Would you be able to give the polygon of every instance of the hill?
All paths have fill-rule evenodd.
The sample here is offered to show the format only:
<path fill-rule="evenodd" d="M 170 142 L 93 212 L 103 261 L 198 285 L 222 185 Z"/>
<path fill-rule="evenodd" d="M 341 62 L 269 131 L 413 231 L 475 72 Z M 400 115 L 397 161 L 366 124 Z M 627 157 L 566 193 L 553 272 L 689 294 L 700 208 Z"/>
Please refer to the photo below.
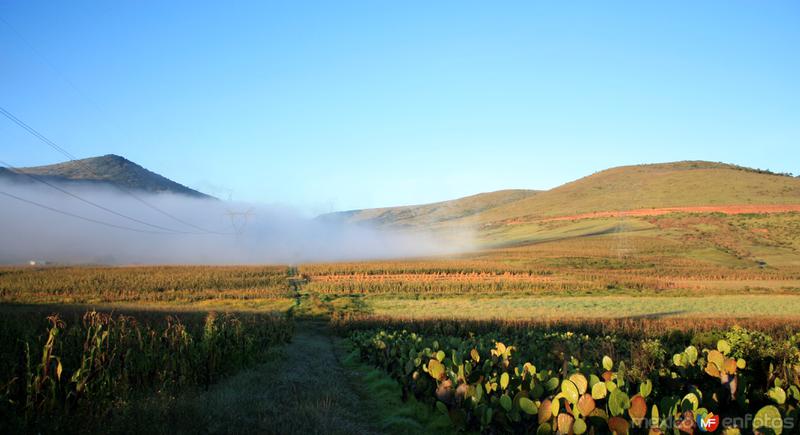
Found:
<path fill-rule="evenodd" d="M 339 212 L 323 215 L 319 218 L 324 220 L 357 223 L 367 223 L 379 226 L 402 227 L 425 227 L 441 225 L 487 212 L 494 208 L 536 196 L 540 191 L 516 189 L 517 190 L 504 190 L 479 194 L 452 200 L 420 205 L 380 208 Z"/>
<path fill-rule="evenodd" d="M 95 185 L 109 185 L 114 187 L 153 193 L 171 193 L 185 195 L 198 198 L 214 198 L 205 194 L 168 179 L 118 155 L 109 154 L 101 156 L 43 166 L 20 168 L 15 171 L 36 176 L 51 182 L 66 183 L 75 183 Z M 36 182 L 29 177 L 4 168 L 0 168 L 0 178 L 21 182 Z"/>
<path fill-rule="evenodd" d="M 557 217 L 614 211 L 623 211 L 654 208 L 727 205 L 800 205 L 800 178 L 728 164 L 700 161 L 678 162 L 617 167 L 599 172 L 547 191 L 513 190 L 477 195 L 452 201 L 424 205 L 350 211 L 339 215 L 350 222 L 361 222 L 383 226 L 419 226 L 423 227 L 447 225 L 487 225 L 503 222 L 534 222 Z M 476 207 L 468 207 L 475 203 L 481 204 Z"/>
<path fill-rule="evenodd" d="M 651 208 L 690 206 L 764 204 L 800 204 L 800 179 L 728 164 L 697 161 L 680 162 L 617 167 L 602 171 L 544 192 L 535 198 L 524 199 L 492 210 L 481 218 L 486 222 L 508 219 L 534 220 L 538 218 L 562 216 L 603 211 L 618 211 Z"/>

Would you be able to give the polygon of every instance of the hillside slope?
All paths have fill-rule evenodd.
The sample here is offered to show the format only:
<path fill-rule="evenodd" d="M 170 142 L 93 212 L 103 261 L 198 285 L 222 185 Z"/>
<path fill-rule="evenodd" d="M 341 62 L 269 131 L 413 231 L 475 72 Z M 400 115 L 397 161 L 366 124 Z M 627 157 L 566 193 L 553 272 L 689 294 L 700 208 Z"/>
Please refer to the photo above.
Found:
<path fill-rule="evenodd" d="M 171 193 L 185 195 L 198 198 L 214 198 L 192 189 L 146 169 L 139 165 L 120 156 L 110 154 L 102 156 L 43 166 L 20 168 L 15 172 L 31 174 L 51 182 L 66 183 L 77 183 L 95 185 L 110 185 L 115 187 L 152 193 Z M 0 178 L 20 182 L 36 182 L 31 178 L 0 167 Z"/>
<path fill-rule="evenodd" d="M 603 211 L 617 211 L 650 208 L 689 206 L 766 204 L 800 204 L 800 178 L 773 174 L 733 165 L 700 161 L 679 162 L 618 167 L 602 171 L 544 192 L 534 198 L 528 198 L 490 210 L 479 218 L 484 222 L 522 218 L 526 220 Z"/>
<path fill-rule="evenodd" d="M 378 226 L 399 227 L 428 227 L 446 224 L 490 211 L 494 208 L 536 196 L 540 191 L 518 189 L 520 190 L 504 190 L 479 194 L 448 201 L 419 205 L 380 208 L 339 212 L 324 215 L 320 217 L 322 220 L 355 223 L 365 223 Z"/>
<path fill-rule="evenodd" d="M 699 161 L 678 162 L 617 167 L 593 174 L 547 191 L 502 191 L 434 204 L 350 211 L 344 213 L 349 222 L 361 222 L 383 226 L 401 226 L 434 227 L 443 225 L 482 225 L 504 222 L 533 222 L 549 218 L 601 212 L 684 206 L 800 204 L 800 179 L 728 164 Z M 473 208 L 465 207 L 471 198 L 480 199 L 482 206 Z M 525 192 L 513 195 L 504 192 Z M 465 208 L 471 212 L 462 212 Z"/>

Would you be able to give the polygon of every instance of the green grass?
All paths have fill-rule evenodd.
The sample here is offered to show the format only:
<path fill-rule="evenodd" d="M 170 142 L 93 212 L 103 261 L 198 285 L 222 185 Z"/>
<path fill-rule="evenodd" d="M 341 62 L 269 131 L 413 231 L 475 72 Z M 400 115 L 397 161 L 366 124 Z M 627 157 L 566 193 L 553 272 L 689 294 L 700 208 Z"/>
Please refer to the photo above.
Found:
<path fill-rule="evenodd" d="M 335 434 L 376 433 L 374 423 L 364 411 L 366 405 L 354 392 L 350 384 L 351 378 L 338 362 L 324 324 L 304 323 L 299 325 L 291 344 L 275 350 L 267 362 L 238 374 L 212 387 L 207 391 L 192 391 L 174 398 L 155 397 L 153 401 L 133 404 L 126 412 L 126 418 L 118 420 L 120 432 L 126 432 L 126 421 L 139 421 L 149 426 L 135 425 L 129 432 L 146 433 L 182 434 L 205 433 L 263 433 L 267 434 L 304 433 L 314 434 L 329 433 Z"/>
<path fill-rule="evenodd" d="M 413 396 L 409 396 L 405 402 L 402 399 L 402 392 L 399 384 L 384 371 L 361 362 L 357 352 L 350 347 L 345 340 L 337 339 L 336 349 L 341 358 L 342 366 L 360 381 L 354 386 L 360 394 L 375 405 L 373 412 L 378 427 L 382 432 L 396 434 L 429 434 L 448 433 L 452 432 L 449 418 L 435 411 L 429 406 L 416 400 Z"/>
<path fill-rule="evenodd" d="M 400 385 L 386 374 L 360 362 L 343 339 L 331 335 L 326 324 L 319 322 L 299 322 L 291 344 L 271 350 L 267 362 L 244 371 L 213 386 L 207 391 L 199 390 L 189 391 L 176 397 L 157 396 L 130 404 L 100 432 L 123 433 L 187 434 L 201 433 L 326 434 L 356 434 L 389 433 L 397 434 L 448 433 L 449 421 L 415 400 L 402 403 Z"/>
<path fill-rule="evenodd" d="M 507 319 L 558 318 L 637 317 L 757 317 L 761 316 L 776 317 L 796 317 L 800 311 L 800 296 L 784 295 L 735 295 L 731 296 L 691 297 L 615 296 L 533 297 L 501 298 L 476 297 L 472 298 L 408 299 L 369 298 L 367 302 L 375 314 L 397 317 L 485 319 L 501 318 Z"/>
<path fill-rule="evenodd" d="M 479 245 L 489 247 L 531 244 L 605 235 L 620 235 L 628 233 L 637 233 L 648 230 L 653 229 L 653 225 L 641 219 L 627 218 L 623 219 L 613 218 L 599 218 L 576 221 L 544 222 L 536 222 L 508 225 L 490 226 L 479 234 Z"/>
<path fill-rule="evenodd" d="M 734 267 L 738 267 L 749 266 L 750 264 L 747 260 L 741 259 L 730 253 L 720 249 L 718 247 L 708 246 L 687 251 L 684 255 L 686 258 L 709 262 L 723 266 Z"/>
<path fill-rule="evenodd" d="M 259 298 L 255 299 L 222 299 L 206 300 L 181 304 L 181 303 L 165 305 L 160 306 L 188 310 L 211 310 L 237 312 L 240 311 L 264 311 L 285 312 L 291 308 L 294 304 L 294 299 L 288 298 Z M 158 305 L 136 304 L 137 306 L 152 307 L 158 307 Z M 114 306 L 120 306 L 119 304 Z"/>

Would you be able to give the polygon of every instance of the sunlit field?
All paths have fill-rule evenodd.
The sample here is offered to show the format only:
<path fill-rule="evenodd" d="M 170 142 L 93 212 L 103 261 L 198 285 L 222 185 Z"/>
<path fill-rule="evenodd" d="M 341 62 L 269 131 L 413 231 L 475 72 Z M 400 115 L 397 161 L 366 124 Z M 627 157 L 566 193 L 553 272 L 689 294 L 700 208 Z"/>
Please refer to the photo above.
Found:
<path fill-rule="evenodd" d="M 598 225 L 619 224 L 603 218 L 557 223 L 547 230 L 551 241 L 483 250 L 458 257 L 274 266 L 5 267 L 0 270 L 0 295 L 4 303 L 3 359 L 11 376 L 4 380 L 5 414 L 15 428 L 34 428 L 47 423 L 66 430 L 75 418 L 113 425 L 164 411 L 190 429 L 212 411 L 206 404 L 254 393 L 244 386 L 252 382 L 286 382 L 262 371 L 285 372 L 281 357 L 317 349 L 308 364 L 331 364 L 324 355 L 335 355 L 334 366 L 350 372 L 370 371 L 370 381 L 352 394 L 381 397 L 367 414 L 389 432 L 472 430 L 485 431 L 495 427 L 524 432 L 535 426 L 567 431 L 638 430 L 644 418 L 660 414 L 659 427 L 678 423 L 671 417 L 702 411 L 700 404 L 724 416 L 736 416 L 753 410 L 792 417 L 795 408 L 800 314 L 800 268 L 792 255 L 775 256 L 776 249 L 795 250 L 794 214 L 782 216 L 740 217 L 667 215 L 632 222 L 645 230 L 586 235 Z M 271 418 L 302 425 L 298 412 L 284 412 Z M 343 415 L 355 415 L 351 406 L 334 400 L 330 406 Z M 358 417 L 337 424 L 365 430 Z M 738 392 L 727 385 L 733 378 L 749 385 Z M 324 419 L 317 404 L 308 410 L 317 419 Z M 786 393 L 783 403 L 767 398 Z M 578 238 L 569 229 L 581 224 Z M 143 356 L 128 362 L 130 351 Z M 238 422 L 251 420 L 236 412 Z"/>
<path fill-rule="evenodd" d="M 800 166 L 800 1 L 608 2 L 272 2 L 90 1 L 73 2 L 0 1 L 0 378 L 0 435 L 703 435 L 800 435 Z"/>

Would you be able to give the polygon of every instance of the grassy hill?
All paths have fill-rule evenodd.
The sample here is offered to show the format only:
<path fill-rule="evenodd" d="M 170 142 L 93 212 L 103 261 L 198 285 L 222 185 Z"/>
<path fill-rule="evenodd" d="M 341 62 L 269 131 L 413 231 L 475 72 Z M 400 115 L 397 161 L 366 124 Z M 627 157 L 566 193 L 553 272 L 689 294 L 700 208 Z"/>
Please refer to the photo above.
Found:
<path fill-rule="evenodd" d="M 200 198 L 212 198 L 212 197 L 187 187 L 146 169 L 137 164 L 117 155 L 110 154 L 102 156 L 36 167 L 19 168 L 18 172 L 30 174 L 40 177 L 52 182 L 93 184 L 108 185 L 128 189 L 156 193 L 168 192 Z M 0 177 L 20 182 L 35 182 L 30 178 L 3 168 L 0 172 Z"/>
<path fill-rule="evenodd" d="M 536 196 L 540 191 L 519 189 L 517 190 L 504 190 L 486 193 L 482 193 L 458 199 L 428 204 L 349 211 L 333 213 L 321 216 L 321 218 L 327 220 L 351 222 L 364 222 L 380 226 L 401 227 L 424 227 L 441 225 L 487 212 L 494 208 Z"/>
<path fill-rule="evenodd" d="M 352 211 L 338 214 L 349 222 L 361 222 L 383 226 L 440 227 L 444 225 L 487 225 L 500 222 L 535 222 L 546 218 L 604 211 L 619 211 L 649 208 L 688 206 L 764 204 L 800 204 L 800 178 L 727 164 L 699 161 L 680 162 L 617 167 L 602 171 L 547 191 L 513 190 L 489 193 L 433 204 Z"/>
<path fill-rule="evenodd" d="M 560 216 L 601 211 L 615 211 L 678 206 L 765 204 L 800 204 L 800 179 L 727 164 L 698 161 L 681 162 L 618 167 L 599 172 L 542 193 L 534 198 L 528 198 L 493 209 L 480 217 L 485 222 L 517 218 L 532 220 L 538 218 Z"/>

